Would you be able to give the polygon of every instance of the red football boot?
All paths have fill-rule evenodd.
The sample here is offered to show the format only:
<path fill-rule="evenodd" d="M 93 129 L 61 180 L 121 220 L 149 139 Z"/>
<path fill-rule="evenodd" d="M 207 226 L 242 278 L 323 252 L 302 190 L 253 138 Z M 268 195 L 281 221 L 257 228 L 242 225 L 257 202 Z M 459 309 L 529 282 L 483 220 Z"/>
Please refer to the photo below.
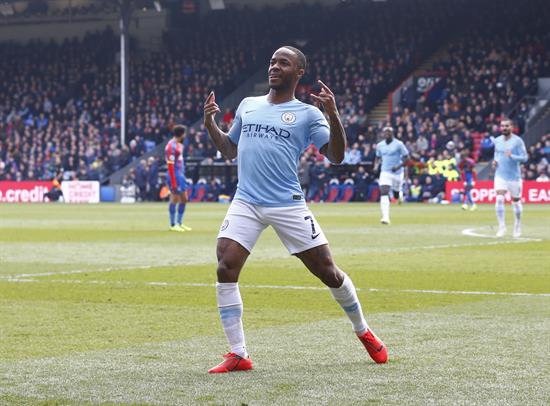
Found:
<path fill-rule="evenodd" d="M 388 362 L 388 352 L 386 347 L 384 343 L 369 329 L 368 329 L 363 335 L 358 337 L 366 349 L 370 356 L 375 362 L 380 364 Z"/>
<path fill-rule="evenodd" d="M 234 353 L 228 353 L 223 356 L 225 360 L 216 366 L 207 371 L 210 373 L 224 373 L 236 371 L 242 371 L 249 370 L 253 369 L 253 365 L 250 358 L 244 358 Z"/>

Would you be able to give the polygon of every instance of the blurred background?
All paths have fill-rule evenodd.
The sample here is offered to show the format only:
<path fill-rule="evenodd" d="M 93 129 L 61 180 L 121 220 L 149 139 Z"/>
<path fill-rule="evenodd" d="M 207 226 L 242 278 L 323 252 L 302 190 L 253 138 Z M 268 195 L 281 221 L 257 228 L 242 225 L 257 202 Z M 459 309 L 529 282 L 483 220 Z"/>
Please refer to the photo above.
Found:
<path fill-rule="evenodd" d="M 528 147 L 529 161 L 523 166 L 524 178 L 548 186 L 550 154 L 550 8 L 545 0 L 327 0 L 319 1 L 215 0 L 0 0 L 0 201 L 42 201 L 44 193 L 67 182 L 77 190 L 88 181 L 94 182 L 94 199 L 104 201 L 154 201 L 167 198 L 163 149 L 176 123 L 188 126 L 184 149 L 191 201 L 229 201 L 237 184 L 236 162 L 226 161 L 217 153 L 202 124 L 202 104 L 208 93 L 213 89 L 224 111 L 216 117 L 224 130 L 230 128 L 237 105 L 244 97 L 267 93 L 267 63 L 274 49 L 286 44 L 300 47 L 308 57 L 309 67 L 295 95 L 306 103 L 320 78 L 334 91 L 348 138 L 348 147 L 343 165 L 331 165 L 312 146 L 305 151 L 299 163 L 299 178 L 309 201 L 377 201 L 378 195 L 377 174 L 373 172 L 375 149 L 383 126 L 390 124 L 411 153 L 405 192 L 408 201 L 447 202 L 457 198 L 448 185 L 458 186 L 460 160 L 467 155 L 475 160 L 479 180 L 489 179 L 494 137 L 499 135 L 499 120 L 509 116 Z M 483 192 L 473 195 L 481 202 Z"/>

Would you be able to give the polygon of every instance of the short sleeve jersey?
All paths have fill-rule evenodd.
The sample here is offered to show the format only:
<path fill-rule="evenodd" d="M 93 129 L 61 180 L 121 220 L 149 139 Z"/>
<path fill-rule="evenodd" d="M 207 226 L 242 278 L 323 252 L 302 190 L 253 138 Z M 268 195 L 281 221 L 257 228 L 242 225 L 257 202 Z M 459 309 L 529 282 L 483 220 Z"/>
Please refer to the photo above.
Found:
<path fill-rule="evenodd" d="M 290 206 L 304 203 L 304 196 L 298 179 L 297 168 L 301 154 L 312 143 L 319 149 L 328 143 L 330 134 L 328 122 L 318 108 L 295 100 L 279 104 L 272 104 L 267 100 L 267 96 L 245 98 L 238 107 L 233 124 L 229 132 L 230 140 L 238 146 L 238 184 L 235 198 L 262 206 Z"/>
<path fill-rule="evenodd" d="M 179 143 L 174 139 L 171 139 L 167 144 L 165 148 L 165 159 L 167 163 L 174 163 L 174 167 L 176 176 L 185 176 L 184 164 L 183 151 L 183 145 Z"/>
<path fill-rule="evenodd" d="M 382 159 L 381 166 L 381 172 L 388 172 L 396 174 L 400 174 L 404 171 L 402 167 L 398 170 L 394 172 L 392 169 L 393 167 L 401 164 L 404 157 L 408 156 L 409 152 L 405 146 L 400 140 L 393 138 L 389 144 L 384 140 L 378 143 L 376 149 L 376 156 Z"/>

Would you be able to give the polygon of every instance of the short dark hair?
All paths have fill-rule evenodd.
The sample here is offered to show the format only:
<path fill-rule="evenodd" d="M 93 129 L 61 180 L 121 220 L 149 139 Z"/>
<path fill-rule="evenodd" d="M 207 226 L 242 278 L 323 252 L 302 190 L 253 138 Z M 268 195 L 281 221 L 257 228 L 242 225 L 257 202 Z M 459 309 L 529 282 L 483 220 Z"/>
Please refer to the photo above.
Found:
<path fill-rule="evenodd" d="M 175 125 L 173 129 L 174 136 L 179 137 L 180 137 L 185 134 L 186 130 L 186 127 L 182 125 Z"/>
<path fill-rule="evenodd" d="M 296 54 L 298 58 L 298 66 L 303 69 L 305 70 L 307 66 L 307 61 L 306 57 L 302 51 L 295 47 L 291 46 L 286 46 L 286 45 L 282 47 L 290 50 Z"/>

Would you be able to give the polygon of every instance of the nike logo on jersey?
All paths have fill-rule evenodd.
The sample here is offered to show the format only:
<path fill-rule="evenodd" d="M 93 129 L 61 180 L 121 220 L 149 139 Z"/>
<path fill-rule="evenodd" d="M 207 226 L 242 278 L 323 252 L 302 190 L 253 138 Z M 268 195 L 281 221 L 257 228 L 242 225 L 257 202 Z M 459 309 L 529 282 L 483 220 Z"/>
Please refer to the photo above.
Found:
<path fill-rule="evenodd" d="M 320 234 L 321 233 L 316 233 L 318 234 L 315 234 L 311 236 L 313 238 L 311 239 L 316 239 Z"/>
<path fill-rule="evenodd" d="M 248 110 L 250 111 L 245 111 L 245 115 L 246 114 L 256 111 L 257 110 Z"/>

